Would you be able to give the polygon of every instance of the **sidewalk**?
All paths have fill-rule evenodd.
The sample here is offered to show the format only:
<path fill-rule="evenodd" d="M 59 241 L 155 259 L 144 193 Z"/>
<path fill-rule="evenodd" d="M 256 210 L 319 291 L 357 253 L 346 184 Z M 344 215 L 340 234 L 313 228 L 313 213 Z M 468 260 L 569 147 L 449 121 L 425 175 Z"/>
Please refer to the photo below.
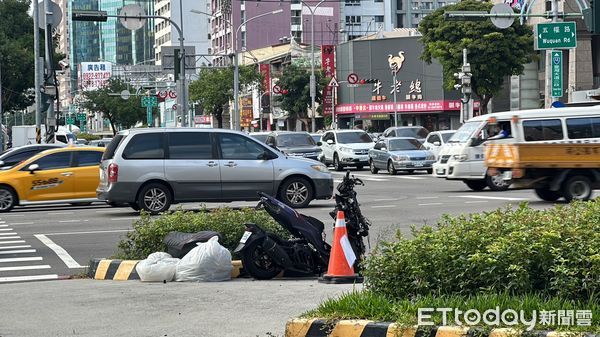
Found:
<path fill-rule="evenodd" d="M 33 336 L 146 336 L 259 337 L 283 336 L 287 320 L 315 307 L 321 300 L 352 289 L 354 285 L 330 285 L 318 283 L 316 279 L 306 280 L 289 280 L 255 281 L 248 279 L 238 279 L 226 282 L 212 283 L 144 283 L 136 281 L 98 281 L 85 279 L 28 283 L 5 284 L 0 287 L 1 308 L 0 313 L 0 337 Z"/>

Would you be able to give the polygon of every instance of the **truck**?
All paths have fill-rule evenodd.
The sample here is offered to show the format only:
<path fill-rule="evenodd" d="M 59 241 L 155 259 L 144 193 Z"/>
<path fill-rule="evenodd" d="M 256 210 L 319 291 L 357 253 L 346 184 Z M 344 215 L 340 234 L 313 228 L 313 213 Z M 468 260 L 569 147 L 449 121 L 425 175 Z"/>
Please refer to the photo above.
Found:
<path fill-rule="evenodd" d="M 12 126 L 12 146 L 13 148 L 25 145 L 32 144 L 36 143 L 36 125 L 23 125 L 19 126 Z M 54 141 L 57 142 L 66 144 L 70 141 L 75 141 L 76 137 L 73 132 L 69 131 L 66 127 L 60 125 L 58 129 L 55 133 L 55 137 Z M 46 135 L 46 129 L 43 124 L 41 128 L 41 133 L 42 143 L 45 143 Z"/>
<path fill-rule="evenodd" d="M 497 117 L 505 117 L 510 115 L 510 136 L 496 139 L 491 139 L 485 142 L 485 165 L 489 175 L 501 175 L 504 180 L 510 180 L 514 188 L 533 189 L 539 198 L 546 201 L 555 201 L 563 197 L 566 201 L 577 200 L 587 200 L 591 198 L 594 189 L 600 188 L 600 106 L 582 107 L 512 111 L 488 118 L 488 123 L 492 125 L 498 121 Z"/>

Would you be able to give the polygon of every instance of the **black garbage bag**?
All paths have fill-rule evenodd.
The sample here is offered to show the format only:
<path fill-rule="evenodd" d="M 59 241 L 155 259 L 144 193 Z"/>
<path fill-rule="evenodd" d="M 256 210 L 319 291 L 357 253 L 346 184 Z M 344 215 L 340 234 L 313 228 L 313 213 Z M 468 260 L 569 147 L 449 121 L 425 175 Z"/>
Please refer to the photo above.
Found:
<path fill-rule="evenodd" d="M 211 237 L 218 236 L 220 241 L 222 241 L 222 236 L 218 232 L 212 231 L 203 231 L 195 233 L 186 233 L 174 231 L 166 235 L 163 241 L 167 246 L 167 252 L 172 256 L 176 258 L 181 258 L 187 254 L 190 250 L 197 246 L 197 242 L 207 242 Z"/>

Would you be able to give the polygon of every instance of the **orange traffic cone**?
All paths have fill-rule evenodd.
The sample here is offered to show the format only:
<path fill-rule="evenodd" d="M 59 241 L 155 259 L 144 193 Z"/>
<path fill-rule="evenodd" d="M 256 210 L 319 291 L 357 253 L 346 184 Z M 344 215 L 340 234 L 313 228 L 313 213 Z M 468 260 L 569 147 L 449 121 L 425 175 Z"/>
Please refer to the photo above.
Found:
<path fill-rule="evenodd" d="M 335 224 L 334 232 L 334 236 L 328 267 L 328 272 L 323 277 L 319 278 L 319 282 L 326 283 L 359 283 L 363 281 L 363 278 L 354 273 L 353 266 L 357 258 L 351 246 L 348 236 L 345 221 L 344 211 L 338 211 Z"/>

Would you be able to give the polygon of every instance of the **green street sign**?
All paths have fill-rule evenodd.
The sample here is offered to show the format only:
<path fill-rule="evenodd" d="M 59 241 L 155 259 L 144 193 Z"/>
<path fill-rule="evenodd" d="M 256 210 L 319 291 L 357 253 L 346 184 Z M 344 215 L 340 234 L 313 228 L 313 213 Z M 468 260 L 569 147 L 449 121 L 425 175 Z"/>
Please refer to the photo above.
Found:
<path fill-rule="evenodd" d="M 80 121 L 80 125 L 79 127 L 81 132 L 86 132 L 87 130 L 87 126 L 85 122 L 81 120 Z"/>
<path fill-rule="evenodd" d="M 576 32 L 576 22 L 555 22 L 553 23 L 540 23 L 536 25 L 535 34 L 535 50 L 550 49 L 572 49 L 577 47 Z"/>
<path fill-rule="evenodd" d="M 144 107 L 151 107 L 158 106 L 158 98 L 155 96 L 143 96 L 141 99 L 141 106 Z"/>
<path fill-rule="evenodd" d="M 77 113 L 77 120 L 80 121 L 85 121 L 86 119 L 86 114 L 84 113 Z"/>
<path fill-rule="evenodd" d="M 152 127 L 153 121 L 152 111 L 152 107 L 150 106 L 148 106 L 146 107 L 147 111 L 147 123 L 148 127 Z"/>
<path fill-rule="evenodd" d="M 551 81 L 551 85 L 552 97 L 563 97 L 563 83 L 562 64 L 563 66 L 562 57 L 562 51 L 552 51 L 551 56 L 551 65 L 552 69 L 551 76 L 552 76 Z"/>
<path fill-rule="evenodd" d="M 69 124 L 74 125 L 75 123 L 75 118 L 73 117 L 67 117 L 66 119 L 66 123 Z"/>

